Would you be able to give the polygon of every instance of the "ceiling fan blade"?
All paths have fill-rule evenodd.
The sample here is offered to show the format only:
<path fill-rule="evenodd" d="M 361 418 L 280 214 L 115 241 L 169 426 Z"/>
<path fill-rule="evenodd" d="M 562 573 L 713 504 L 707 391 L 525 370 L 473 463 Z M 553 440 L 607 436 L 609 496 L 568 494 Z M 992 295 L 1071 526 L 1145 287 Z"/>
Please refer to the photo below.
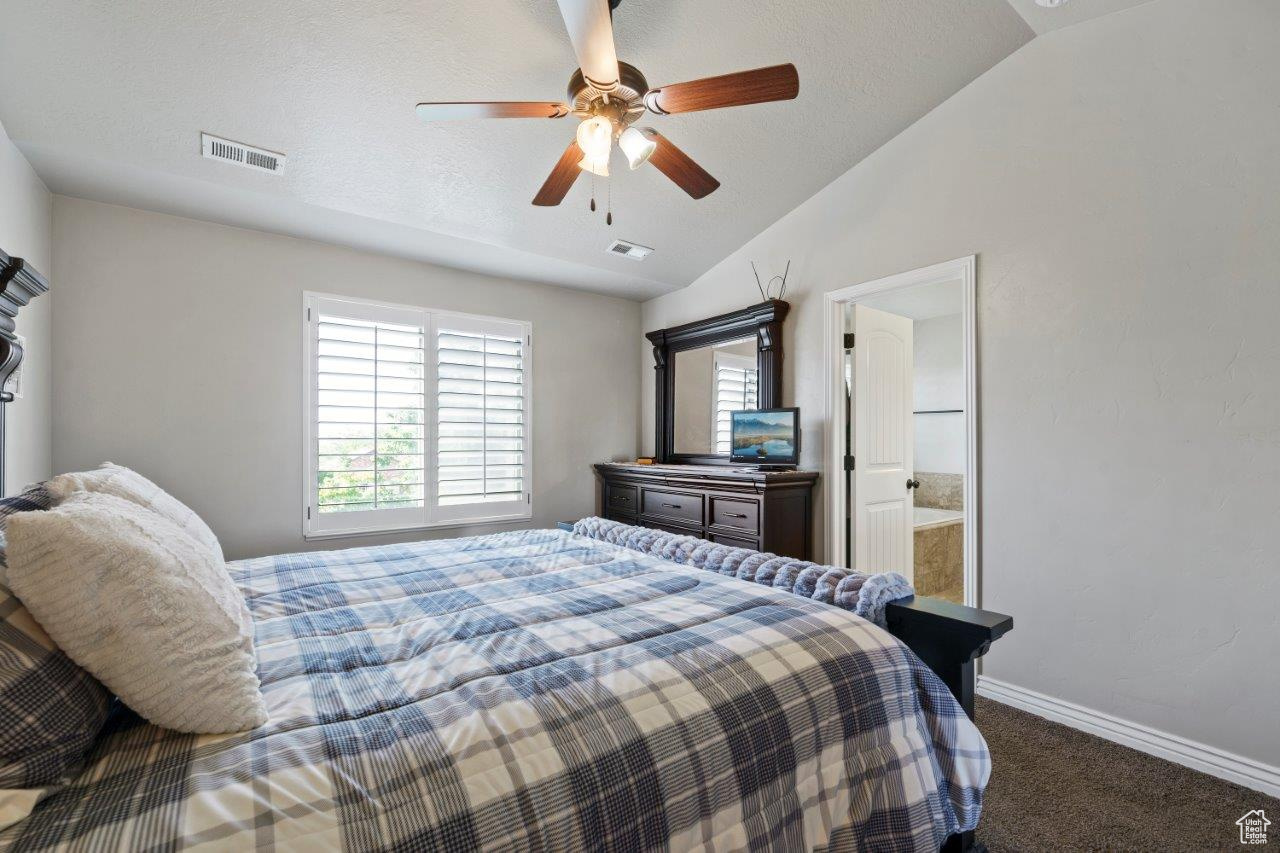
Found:
<path fill-rule="evenodd" d="M 695 199 L 701 199 L 717 189 L 721 184 L 680 149 L 655 130 L 651 128 L 645 128 L 640 131 L 657 146 L 649 158 L 650 163 Z"/>
<path fill-rule="evenodd" d="M 794 99 L 799 93 L 798 72 L 793 64 L 784 64 L 670 85 L 650 90 L 644 97 L 646 107 L 657 114 L 673 114 L 775 101 Z"/>
<path fill-rule="evenodd" d="M 425 121 L 457 120 L 495 118 L 562 118 L 570 113 L 569 105 L 557 102 L 432 102 L 418 104 L 416 110 L 419 117 Z"/>
<path fill-rule="evenodd" d="M 577 165 L 584 155 L 575 140 L 566 149 L 533 200 L 535 206 L 554 206 L 559 205 L 582 171 Z"/>
<path fill-rule="evenodd" d="M 602 92 L 611 92 L 618 86 L 619 73 L 609 4 L 608 0 L 558 0 L 559 7 L 583 75 L 588 83 Z"/>

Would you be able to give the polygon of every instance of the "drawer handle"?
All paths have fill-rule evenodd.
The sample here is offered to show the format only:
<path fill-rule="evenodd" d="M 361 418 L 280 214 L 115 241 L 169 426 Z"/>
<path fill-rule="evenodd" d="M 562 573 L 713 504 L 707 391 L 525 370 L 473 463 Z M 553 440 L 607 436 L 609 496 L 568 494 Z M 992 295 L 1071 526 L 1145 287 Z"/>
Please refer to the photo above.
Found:
<path fill-rule="evenodd" d="M 627 497 L 623 496 L 615 496 L 612 500 L 616 503 L 620 503 L 629 504 L 631 500 Z"/>
<path fill-rule="evenodd" d="M 738 513 L 724 512 L 723 514 L 728 517 L 733 518 L 746 519 L 748 516 L 744 513 Z"/>
<path fill-rule="evenodd" d="M 670 508 L 677 509 L 681 508 L 679 504 L 666 503 L 662 503 L 661 506 L 665 508 Z"/>

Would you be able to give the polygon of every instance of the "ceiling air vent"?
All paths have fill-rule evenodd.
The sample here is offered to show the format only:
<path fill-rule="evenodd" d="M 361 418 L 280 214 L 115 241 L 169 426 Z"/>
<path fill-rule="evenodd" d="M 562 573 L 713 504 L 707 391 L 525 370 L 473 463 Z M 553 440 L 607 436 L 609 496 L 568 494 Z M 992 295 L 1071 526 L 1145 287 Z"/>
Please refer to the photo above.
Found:
<path fill-rule="evenodd" d="M 222 161 L 247 168 L 274 173 L 281 173 L 286 159 L 284 155 L 274 152 L 202 133 L 202 153 L 205 158 Z"/>
<path fill-rule="evenodd" d="M 621 240 L 615 240 L 607 249 L 608 253 L 619 255 L 634 260 L 639 261 L 645 259 L 648 255 L 652 253 L 653 249 L 651 248 Z"/>

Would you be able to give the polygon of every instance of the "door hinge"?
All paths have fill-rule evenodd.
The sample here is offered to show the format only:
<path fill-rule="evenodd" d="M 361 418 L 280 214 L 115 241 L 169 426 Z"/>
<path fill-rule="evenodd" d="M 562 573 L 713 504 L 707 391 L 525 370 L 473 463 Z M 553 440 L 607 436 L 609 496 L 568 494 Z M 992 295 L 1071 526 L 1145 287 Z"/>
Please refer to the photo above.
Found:
<path fill-rule="evenodd" d="M 846 455 L 844 459 L 844 466 L 846 471 L 851 471 L 855 470 L 855 457 L 852 455 Z"/>
<path fill-rule="evenodd" d="M 845 333 L 843 337 L 843 347 L 846 349 L 853 349 L 855 346 L 855 337 L 854 333 Z"/>

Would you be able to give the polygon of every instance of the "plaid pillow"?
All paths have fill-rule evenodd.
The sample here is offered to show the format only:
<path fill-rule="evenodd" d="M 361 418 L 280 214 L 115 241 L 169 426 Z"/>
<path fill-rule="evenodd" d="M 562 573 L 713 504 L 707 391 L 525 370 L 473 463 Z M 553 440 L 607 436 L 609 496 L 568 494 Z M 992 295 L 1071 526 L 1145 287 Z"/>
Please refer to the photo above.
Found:
<path fill-rule="evenodd" d="M 4 583 L 4 573 L 0 571 L 0 793 L 0 828 L 24 818 L 50 786 L 73 779 L 107 718 L 111 698 L 106 688 L 69 658 L 54 643 Z M 4 528 L 9 517 L 19 512 L 47 510 L 54 501 L 42 484 L 27 487 L 19 496 L 0 499 L 0 567 L 4 566 Z"/>
<path fill-rule="evenodd" d="M 68 781 L 79 771 L 85 755 L 106 720 L 111 697 L 105 687 L 60 651 L 21 603 L 5 588 L 0 586 L 0 790 L 45 787 L 61 781 Z"/>
<path fill-rule="evenodd" d="M 21 512 L 47 510 L 53 506 L 55 501 L 53 495 L 48 491 L 43 483 L 37 483 L 26 487 L 20 495 L 0 499 L 0 567 L 6 566 L 5 531 L 8 518 L 17 513 Z M 0 583 L 4 578 L 0 576 Z"/>

